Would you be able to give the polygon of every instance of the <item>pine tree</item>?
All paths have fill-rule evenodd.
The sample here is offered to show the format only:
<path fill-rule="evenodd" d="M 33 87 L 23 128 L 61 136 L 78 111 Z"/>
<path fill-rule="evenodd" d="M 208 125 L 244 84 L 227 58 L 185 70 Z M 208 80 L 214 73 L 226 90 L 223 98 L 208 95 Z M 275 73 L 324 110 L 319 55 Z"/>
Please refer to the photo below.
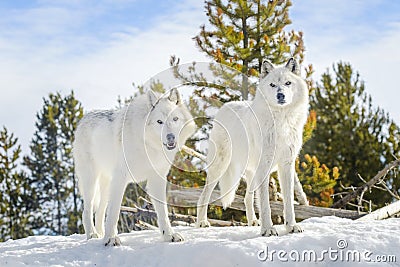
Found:
<path fill-rule="evenodd" d="M 65 168 L 66 179 L 68 180 L 67 201 L 66 203 L 68 211 L 68 234 L 79 233 L 79 229 L 81 213 L 81 200 L 78 194 L 78 187 L 77 178 L 75 174 L 74 164 L 72 154 L 72 143 L 74 139 L 74 133 L 79 121 L 83 116 L 83 109 L 81 103 L 75 98 L 73 90 L 69 95 L 65 96 L 62 100 L 63 104 L 61 107 L 60 131 L 62 143 L 61 143 L 63 152 L 62 156 L 63 168 Z"/>
<path fill-rule="evenodd" d="M 302 32 L 294 32 L 296 31 L 285 32 L 284 28 L 292 23 L 289 18 L 289 8 L 292 4 L 290 0 L 269 1 L 253 0 L 232 0 L 228 1 L 218 0 L 205 1 L 205 8 L 211 29 L 207 29 L 205 25 L 202 25 L 200 33 L 194 38 L 199 49 L 205 53 L 218 63 L 224 64 L 237 70 L 246 75 L 242 75 L 242 98 L 247 100 L 249 92 L 247 76 L 254 76 L 261 71 L 262 63 L 264 59 L 269 59 L 272 63 L 281 64 L 285 62 L 291 57 L 298 57 L 302 62 L 304 49 L 302 36 Z"/>
<path fill-rule="evenodd" d="M 31 234 L 30 223 L 33 219 L 30 213 L 32 203 L 31 196 L 34 194 L 29 186 L 26 174 L 22 171 L 18 169 L 18 163 L 20 159 L 21 147 L 18 143 L 18 139 L 14 135 L 9 133 L 5 126 L 0 133 L 0 241 L 4 241 L 8 239 L 16 239 L 25 237 Z"/>
<path fill-rule="evenodd" d="M 73 163 L 71 154 L 72 150 L 73 135 L 78 120 L 82 117 L 83 113 L 81 105 L 75 98 L 72 91 L 71 94 L 63 98 L 59 93 L 53 94 L 49 94 L 48 98 L 43 99 L 44 103 L 42 110 L 37 114 L 36 131 L 31 142 L 31 155 L 24 158 L 24 163 L 30 169 L 31 185 L 39 193 L 37 201 L 38 212 L 43 214 L 43 225 L 37 225 L 39 232 L 49 234 L 70 234 L 78 231 L 78 218 L 80 202 L 77 196 L 77 186 L 76 179 L 74 175 Z"/>
<path fill-rule="evenodd" d="M 322 75 L 321 83 L 316 88 L 311 97 L 311 107 L 316 111 L 318 124 L 313 137 L 303 148 L 306 153 L 318 155 L 319 160 L 331 166 L 338 166 L 341 174 L 341 182 L 345 187 L 362 185 L 363 181 L 359 179 L 358 174 L 367 180 L 371 178 L 390 161 L 394 160 L 394 156 L 399 156 L 399 145 L 400 139 L 399 128 L 381 108 L 373 106 L 371 97 L 365 92 L 365 85 L 358 73 L 354 71 L 350 64 L 340 62 L 333 66 L 333 75 L 328 71 Z M 373 195 L 368 196 L 379 206 L 391 201 L 391 196 L 386 192 L 374 191 Z M 398 190 L 399 184 L 390 172 L 387 180 L 390 186 Z M 342 191 L 338 184 L 334 190 Z"/>

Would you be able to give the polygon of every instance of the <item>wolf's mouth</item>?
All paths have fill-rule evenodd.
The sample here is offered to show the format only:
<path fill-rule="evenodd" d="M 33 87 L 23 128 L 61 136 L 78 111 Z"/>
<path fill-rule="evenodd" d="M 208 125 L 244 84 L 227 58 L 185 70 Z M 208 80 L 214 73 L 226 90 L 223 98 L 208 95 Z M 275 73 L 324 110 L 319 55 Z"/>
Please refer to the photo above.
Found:
<path fill-rule="evenodd" d="M 164 146 L 169 150 L 171 150 L 175 148 L 176 146 L 176 142 L 167 142 L 169 143 L 164 143 Z"/>

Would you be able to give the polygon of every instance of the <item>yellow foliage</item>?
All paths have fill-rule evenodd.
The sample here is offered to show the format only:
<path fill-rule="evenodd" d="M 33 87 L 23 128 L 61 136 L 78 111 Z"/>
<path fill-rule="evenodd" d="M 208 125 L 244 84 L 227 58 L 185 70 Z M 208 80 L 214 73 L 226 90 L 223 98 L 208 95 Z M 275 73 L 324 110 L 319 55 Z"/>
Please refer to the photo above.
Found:
<path fill-rule="evenodd" d="M 258 74 L 257 70 L 253 69 L 255 68 L 250 68 L 249 73 L 250 76 L 256 76 Z"/>
<path fill-rule="evenodd" d="M 218 6 L 217 11 L 218 16 L 221 16 L 223 14 L 223 10 L 219 7 Z"/>
<path fill-rule="evenodd" d="M 311 205 L 328 207 L 334 202 L 331 196 L 334 192 L 333 188 L 336 184 L 336 180 L 339 176 L 339 170 L 337 167 L 333 167 L 332 170 L 324 164 L 321 164 L 316 156 L 311 156 L 305 153 L 304 158 L 305 161 L 301 162 L 297 158 L 296 165 L 296 170 L 298 174 L 299 179 L 303 186 L 303 189 L 307 196 Z"/>

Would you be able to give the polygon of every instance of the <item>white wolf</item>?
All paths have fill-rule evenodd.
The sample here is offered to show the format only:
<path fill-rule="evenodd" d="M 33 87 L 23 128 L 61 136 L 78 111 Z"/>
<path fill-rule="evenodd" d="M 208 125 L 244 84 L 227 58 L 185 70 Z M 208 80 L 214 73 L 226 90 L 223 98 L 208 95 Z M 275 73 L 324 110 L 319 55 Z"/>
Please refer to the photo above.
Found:
<path fill-rule="evenodd" d="M 169 95 L 160 97 L 150 90 L 145 94 L 133 99 L 130 105 L 118 111 L 97 111 L 86 114 L 80 122 L 76 130 L 73 154 L 80 192 L 84 200 L 83 223 L 87 238 L 104 236 L 105 245 L 121 245 L 120 240 L 117 236 L 117 225 L 121 203 L 126 186 L 130 182 L 139 182 L 147 179 L 147 189 L 158 217 L 158 224 L 164 240 L 173 242 L 182 241 L 183 237 L 178 233 L 174 233 L 169 221 L 166 200 L 166 177 L 177 151 L 195 131 L 195 124 L 188 110 L 181 100 L 180 94 L 176 89 L 172 89 Z M 92 218 L 95 213 L 95 224 Z M 107 216 L 104 222 L 107 207 Z"/>
<path fill-rule="evenodd" d="M 217 113 L 214 120 L 214 126 L 210 133 L 209 150 L 207 157 L 208 168 L 207 173 L 207 182 L 198 202 L 197 221 L 197 227 L 205 227 L 209 226 L 207 219 L 207 207 L 212 191 L 219 181 L 222 203 L 225 208 L 231 204 L 241 177 L 245 177 L 247 184 L 245 199 L 246 214 L 250 226 L 259 224 L 254 211 L 254 190 L 260 190 L 260 206 L 261 236 L 277 235 L 277 231 L 273 226 L 269 201 L 269 177 L 272 171 L 277 169 L 280 185 L 284 200 L 284 214 L 287 230 L 291 232 L 299 232 L 303 230 L 295 223 L 294 206 L 294 188 L 295 160 L 302 146 L 302 134 L 308 111 L 308 90 L 305 82 L 300 76 L 299 65 L 292 57 L 285 66 L 275 68 L 273 64 L 267 61 L 263 62 L 259 85 L 253 101 L 240 101 L 227 103 Z"/>

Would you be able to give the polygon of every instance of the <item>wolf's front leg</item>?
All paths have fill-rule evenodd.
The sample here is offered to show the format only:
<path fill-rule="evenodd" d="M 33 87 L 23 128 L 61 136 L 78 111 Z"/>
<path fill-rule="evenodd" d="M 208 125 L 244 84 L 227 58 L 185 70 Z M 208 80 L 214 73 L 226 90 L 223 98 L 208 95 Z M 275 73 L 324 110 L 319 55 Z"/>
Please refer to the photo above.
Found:
<path fill-rule="evenodd" d="M 262 159 L 256 171 L 254 178 L 250 183 L 248 190 L 252 193 L 255 189 L 259 189 L 260 195 L 260 211 L 261 231 L 261 235 L 264 236 L 279 235 L 273 224 L 271 217 L 271 212 L 269 198 L 269 183 L 271 168 L 271 162 L 263 160 Z"/>
<path fill-rule="evenodd" d="M 169 220 L 168 213 L 166 198 L 166 178 L 157 177 L 153 177 L 147 181 L 147 186 L 148 192 L 157 215 L 158 225 L 164 241 L 171 242 L 176 242 L 185 241 L 182 235 L 174 232 L 172 228 Z"/>
<path fill-rule="evenodd" d="M 105 224 L 105 234 L 103 239 L 105 246 L 119 246 L 122 244 L 118 236 L 117 238 L 117 225 L 119 217 L 121 202 L 122 204 L 122 200 L 126 186 L 126 182 L 117 179 L 113 179 L 115 180 L 110 184 L 109 198 L 110 198 L 107 209 L 107 214 Z"/>
<path fill-rule="evenodd" d="M 271 217 L 271 211 L 269 197 L 269 174 L 268 176 L 264 178 L 260 187 L 260 209 L 261 231 L 261 235 L 264 236 L 276 236 L 279 234 L 273 225 L 273 223 Z"/>
<path fill-rule="evenodd" d="M 279 179 L 284 202 L 284 211 L 285 225 L 288 232 L 292 233 L 303 232 L 300 226 L 297 225 L 295 220 L 294 205 L 294 180 L 295 170 L 294 161 L 286 164 L 279 165 L 278 170 L 278 177 Z"/>

